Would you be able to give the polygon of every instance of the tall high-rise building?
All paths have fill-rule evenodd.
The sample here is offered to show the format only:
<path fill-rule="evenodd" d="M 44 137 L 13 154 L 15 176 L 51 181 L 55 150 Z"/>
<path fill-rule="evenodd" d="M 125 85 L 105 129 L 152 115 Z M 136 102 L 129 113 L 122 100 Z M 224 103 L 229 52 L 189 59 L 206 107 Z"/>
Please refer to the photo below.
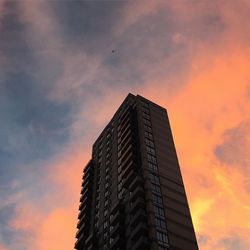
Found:
<path fill-rule="evenodd" d="M 138 95 L 129 94 L 93 145 L 92 158 L 84 169 L 77 228 L 75 249 L 80 250 L 168 250 L 197 250 L 198 248 L 178 161 L 169 122 L 166 110 L 154 103 Z"/>

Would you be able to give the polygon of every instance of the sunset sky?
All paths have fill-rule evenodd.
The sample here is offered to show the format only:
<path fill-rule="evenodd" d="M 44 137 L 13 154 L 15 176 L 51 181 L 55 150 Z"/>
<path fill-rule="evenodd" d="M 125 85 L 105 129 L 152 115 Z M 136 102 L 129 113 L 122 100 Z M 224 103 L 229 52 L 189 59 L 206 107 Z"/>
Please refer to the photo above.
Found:
<path fill-rule="evenodd" d="M 82 172 L 84 166 L 90 158 L 92 144 L 128 93 L 139 94 L 167 108 L 200 250 L 250 250 L 250 244 L 250 0 L 189 0 L 164 0 L 86 1 L 0 0 L 0 229 L 0 250 L 72 250 L 74 246 Z"/>

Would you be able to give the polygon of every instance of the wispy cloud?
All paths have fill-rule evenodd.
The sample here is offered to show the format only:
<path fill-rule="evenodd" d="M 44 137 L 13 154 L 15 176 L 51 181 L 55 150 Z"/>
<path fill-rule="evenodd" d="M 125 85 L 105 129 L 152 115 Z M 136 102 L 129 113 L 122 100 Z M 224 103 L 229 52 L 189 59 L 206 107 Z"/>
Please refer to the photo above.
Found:
<path fill-rule="evenodd" d="M 167 1 L 68 1 L 0 1 L 0 64 L 1 68 L 0 83 L 0 112 L 1 116 L 0 145 L 1 200 L 0 211 L 0 249 L 17 250 L 37 249 L 41 250 L 73 248 L 82 169 L 89 157 L 92 143 L 128 92 L 139 93 L 168 108 L 180 162 L 200 246 L 204 250 L 246 249 L 250 247 L 248 218 L 250 213 L 249 194 L 248 157 L 246 153 L 249 149 L 249 65 L 249 14 L 250 4 L 246 1 L 193 2 Z"/>

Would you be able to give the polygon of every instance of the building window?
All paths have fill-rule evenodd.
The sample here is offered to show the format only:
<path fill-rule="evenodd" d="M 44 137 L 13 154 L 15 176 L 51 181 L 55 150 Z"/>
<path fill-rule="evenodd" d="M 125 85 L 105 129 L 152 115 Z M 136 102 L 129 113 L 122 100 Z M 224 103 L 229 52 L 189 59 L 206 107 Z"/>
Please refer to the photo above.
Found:
<path fill-rule="evenodd" d="M 144 118 L 148 120 L 150 120 L 150 118 L 149 114 L 148 114 L 144 112 L 143 115 Z"/>
<path fill-rule="evenodd" d="M 118 184 L 118 190 L 119 192 L 122 188 L 122 182 Z"/>
<path fill-rule="evenodd" d="M 108 211 L 106 209 L 104 212 L 104 217 L 106 217 L 108 213 Z"/>
<path fill-rule="evenodd" d="M 154 211 L 156 216 L 163 218 L 165 218 L 164 212 L 163 208 L 157 207 L 159 206 L 154 206 Z"/>
<path fill-rule="evenodd" d="M 166 225 L 165 221 L 162 220 L 158 218 L 155 218 L 155 222 L 157 229 L 159 229 L 165 231 L 166 231 Z"/>
<path fill-rule="evenodd" d="M 152 148 L 147 146 L 146 148 L 148 153 L 153 154 L 151 155 L 155 155 L 155 150 Z"/>
<path fill-rule="evenodd" d="M 151 163 L 150 161 L 148 164 L 148 166 L 152 171 L 157 172 L 158 172 L 158 169 L 156 165 Z"/>
<path fill-rule="evenodd" d="M 108 200 L 105 200 L 104 206 L 107 207 L 109 202 Z"/>
<path fill-rule="evenodd" d="M 100 205 L 99 201 L 96 205 L 96 210 L 98 210 L 100 206 Z"/>
<path fill-rule="evenodd" d="M 154 203 L 162 206 L 163 204 L 163 202 L 161 196 L 154 194 L 153 195 L 153 201 Z"/>
<path fill-rule="evenodd" d="M 120 165 L 118 168 L 118 173 L 119 175 L 122 169 Z"/>
<path fill-rule="evenodd" d="M 154 164 L 157 164 L 156 157 L 149 154 L 147 154 L 148 161 Z"/>
<path fill-rule="evenodd" d="M 144 125 L 145 132 L 146 131 L 153 133 L 152 132 L 152 128 L 150 126 Z"/>
<path fill-rule="evenodd" d="M 120 158 L 121 154 L 121 150 L 119 150 L 118 153 L 118 158 Z"/>
<path fill-rule="evenodd" d="M 162 232 L 157 231 L 157 238 L 159 243 L 165 246 L 168 246 L 168 239 L 166 234 L 164 233 L 160 233 Z"/>
<path fill-rule="evenodd" d="M 168 250 L 168 248 L 166 247 L 160 246 L 159 245 L 158 250 Z"/>
<path fill-rule="evenodd" d="M 156 184 L 151 184 L 152 189 L 152 193 L 153 192 L 157 194 L 160 194 L 161 196 L 161 191 L 160 186 L 154 185 Z"/>
<path fill-rule="evenodd" d="M 143 108 L 148 108 L 149 106 L 148 102 L 144 101 L 142 101 L 142 104 Z"/>
<path fill-rule="evenodd" d="M 144 132 L 145 136 L 146 137 L 152 140 L 153 140 L 153 136 L 152 133 L 150 133 L 146 131 Z"/>
<path fill-rule="evenodd" d="M 108 235 L 108 233 L 106 232 L 104 232 L 104 239 L 106 239 Z"/>
<path fill-rule="evenodd" d="M 122 164 L 121 163 L 121 159 L 118 160 L 118 165 Z"/>
<path fill-rule="evenodd" d="M 148 120 L 144 118 L 144 124 L 150 126 L 151 126 L 151 122 Z"/>
<path fill-rule="evenodd" d="M 151 182 L 155 184 L 160 185 L 160 178 L 154 174 L 150 173 L 149 177 L 150 177 Z"/>
<path fill-rule="evenodd" d="M 146 145 L 151 147 L 154 148 L 154 145 L 153 141 L 147 138 L 145 138 L 145 141 Z"/>
<path fill-rule="evenodd" d="M 106 191 L 105 194 L 105 198 L 109 195 L 109 191 Z"/>
<path fill-rule="evenodd" d="M 143 113 L 148 114 L 150 114 L 149 109 L 145 107 L 142 108 Z"/>

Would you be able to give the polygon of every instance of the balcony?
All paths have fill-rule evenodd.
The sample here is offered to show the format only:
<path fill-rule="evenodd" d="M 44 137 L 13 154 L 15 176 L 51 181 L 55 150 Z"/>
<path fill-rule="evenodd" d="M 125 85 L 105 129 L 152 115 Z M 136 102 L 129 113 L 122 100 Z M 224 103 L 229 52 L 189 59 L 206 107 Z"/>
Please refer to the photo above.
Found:
<path fill-rule="evenodd" d="M 82 191 L 83 191 L 88 188 L 89 184 L 90 184 L 90 180 L 85 180 L 87 181 L 83 181 L 82 186 Z"/>
<path fill-rule="evenodd" d="M 84 245 L 84 235 L 81 235 L 77 240 L 75 244 L 75 249 L 80 249 L 78 250 L 83 249 Z"/>
<path fill-rule="evenodd" d="M 135 186 L 135 188 L 134 188 L 130 197 L 130 201 L 134 202 L 137 198 L 142 197 L 144 197 L 144 191 L 142 185 L 137 185 L 139 186 Z"/>
<path fill-rule="evenodd" d="M 139 223 L 138 223 L 136 227 L 132 230 L 131 234 L 131 238 L 134 242 L 135 241 L 142 236 L 147 236 L 148 230 L 148 228 L 146 224 L 147 223 L 141 222 Z"/>
<path fill-rule="evenodd" d="M 130 209 L 130 211 L 132 214 L 135 213 L 136 210 L 142 208 L 144 209 L 145 207 L 145 200 L 141 197 L 139 197 L 132 205 Z"/>
<path fill-rule="evenodd" d="M 125 144 L 126 143 L 126 139 L 127 141 L 131 136 L 132 138 L 132 133 L 130 129 L 127 134 L 126 132 L 126 134 L 123 139 L 122 139 L 120 143 L 121 143 L 121 145 Z"/>
<path fill-rule="evenodd" d="M 123 139 L 128 130 L 131 130 L 131 123 L 129 119 L 126 123 L 126 125 L 125 123 L 123 127 L 122 125 L 120 136 L 121 140 Z"/>
<path fill-rule="evenodd" d="M 118 223 L 114 226 L 110 232 L 110 236 L 113 238 L 114 238 L 118 235 L 121 235 L 124 228 L 122 224 L 120 222 Z"/>
<path fill-rule="evenodd" d="M 120 237 L 118 234 L 117 237 L 114 238 L 110 246 L 110 248 L 111 250 L 115 250 L 119 249 L 120 243 Z"/>
<path fill-rule="evenodd" d="M 93 234 L 88 235 L 90 236 L 85 240 L 85 246 L 88 250 L 88 248 L 92 249 L 93 245 Z"/>
<path fill-rule="evenodd" d="M 132 168 L 133 164 L 133 161 L 130 161 L 128 165 L 127 165 L 125 169 L 122 170 L 121 177 L 122 179 L 126 179 L 132 170 L 133 173 L 133 166 Z"/>
<path fill-rule="evenodd" d="M 86 214 L 84 213 L 82 217 L 81 215 L 81 220 L 80 218 L 77 224 L 77 228 L 80 228 L 83 223 L 87 220 Z"/>
<path fill-rule="evenodd" d="M 130 184 L 129 187 L 130 190 L 134 190 L 137 186 L 143 186 L 143 181 L 141 177 L 137 176 L 136 176 Z"/>
<path fill-rule="evenodd" d="M 116 212 L 112 217 L 110 220 L 110 225 L 114 225 L 119 221 L 120 213 L 121 212 L 117 211 Z"/>
<path fill-rule="evenodd" d="M 131 107 L 127 107 L 124 111 L 120 118 L 120 123 L 122 124 L 126 118 L 127 117 L 131 115 L 130 108 Z"/>
<path fill-rule="evenodd" d="M 86 234 L 87 229 L 87 226 L 84 222 L 78 230 L 76 234 L 76 238 L 79 238 L 82 234 L 83 236 L 85 232 Z"/>
<path fill-rule="evenodd" d="M 149 250 L 150 248 L 149 242 L 147 237 L 143 236 L 140 237 L 140 238 L 136 240 L 136 241 L 133 245 L 132 249 L 130 250 Z"/>
<path fill-rule="evenodd" d="M 125 158 L 129 157 L 127 156 L 134 152 L 134 148 L 135 149 L 131 143 L 123 153 L 122 151 L 121 158 L 120 157 L 121 161 L 124 161 L 124 157 Z"/>
<path fill-rule="evenodd" d="M 78 215 L 78 219 L 81 219 L 84 215 L 89 213 L 91 209 L 91 207 L 89 206 L 84 206 L 83 209 L 81 209 Z"/>
<path fill-rule="evenodd" d="M 135 171 L 130 171 L 127 176 L 125 180 L 124 181 L 124 187 L 127 188 L 128 188 L 131 183 L 135 177 L 136 176 L 134 172 Z"/>
<path fill-rule="evenodd" d="M 93 170 L 94 162 L 93 160 L 90 160 L 86 166 L 83 171 L 85 174 L 91 172 Z"/>
<path fill-rule="evenodd" d="M 129 165 L 131 161 L 135 161 L 136 158 L 134 154 L 132 153 L 134 152 L 130 152 L 128 156 L 127 154 L 127 156 L 121 164 L 121 166 L 120 164 L 121 169 L 125 169 L 127 165 Z"/>
<path fill-rule="evenodd" d="M 130 222 L 132 227 L 134 227 L 141 222 L 145 223 L 147 222 L 147 218 L 146 213 L 144 209 L 139 209 L 133 216 Z"/>
<path fill-rule="evenodd" d="M 91 203 L 91 199 L 87 197 L 85 197 L 83 201 L 80 203 L 79 210 L 85 209 L 84 208 L 84 206 L 89 206 Z"/>

